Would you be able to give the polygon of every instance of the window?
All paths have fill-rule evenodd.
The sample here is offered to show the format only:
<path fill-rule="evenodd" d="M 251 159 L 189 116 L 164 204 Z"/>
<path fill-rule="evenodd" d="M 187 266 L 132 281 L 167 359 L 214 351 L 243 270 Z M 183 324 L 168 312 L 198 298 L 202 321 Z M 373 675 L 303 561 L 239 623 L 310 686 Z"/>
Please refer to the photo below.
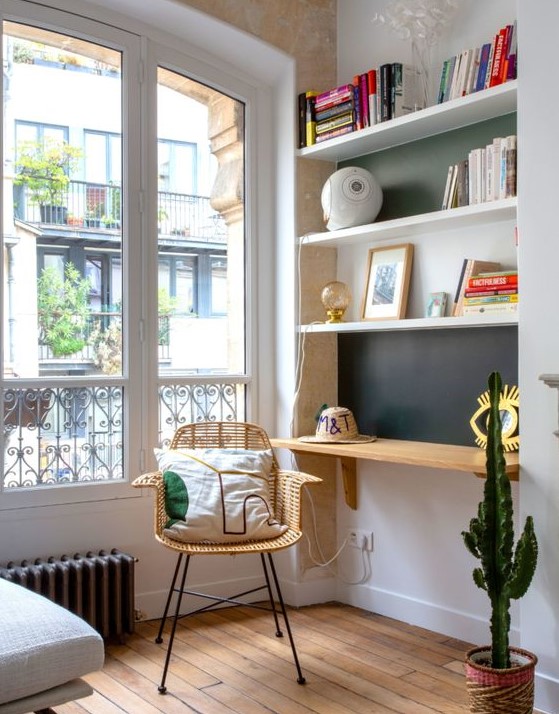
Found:
<path fill-rule="evenodd" d="M 170 52 L 152 45 L 153 68 L 145 76 L 153 78 L 157 107 L 153 135 L 142 134 L 139 116 L 150 112 L 136 73 L 128 70 L 141 60 L 140 37 L 89 21 L 16 0 L 11 4 L 20 14 L 3 21 L 3 43 L 10 91 L 5 94 L 3 198 L 13 215 L 5 211 L 2 234 L 3 268 L 1 400 L 4 430 L 0 506 L 111 497 L 141 470 L 143 454 L 165 441 L 179 424 L 198 419 L 244 419 L 246 385 L 250 383 L 246 355 L 246 271 L 244 142 L 245 102 L 188 77 L 188 61 L 175 52 L 171 70 L 165 56 Z M 227 122 L 227 141 L 217 137 L 219 123 Z M 229 181 L 220 184 L 217 155 Z"/>

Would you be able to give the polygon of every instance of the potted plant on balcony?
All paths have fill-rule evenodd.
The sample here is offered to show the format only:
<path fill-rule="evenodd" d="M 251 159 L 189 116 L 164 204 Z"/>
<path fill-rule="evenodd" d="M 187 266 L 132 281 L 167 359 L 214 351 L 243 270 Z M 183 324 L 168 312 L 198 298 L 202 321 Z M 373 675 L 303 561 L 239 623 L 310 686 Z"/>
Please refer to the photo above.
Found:
<path fill-rule="evenodd" d="M 13 183 L 27 187 L 30 203 L 40 207 L 41 223 L 66 223 L 67 215 L 67 208 L 66 203 L 71 171 L 75 169 L 79 158 L 82 154 L 81 149 L 62 141 L 49 141 L 44 143 L 38 142 L 23 142 L 18 146 L 17 159 L 15 166 L 16 174 Z"/>
<path fill-rule="evenodd" d="M 491 606 L 491 646 L 473 648 L 466 653 L 466 674 L 471 712 L 506 712 L 510 714 L 531 714 L 533 709 L 536 656 L 530 652 L 509 645 L 511 599 L 518 599 L 524 596 L 532 580 L 537 564 L 538 547 L 532 517 L 527 517 L 522 534 L 514 548 L 513 507 L 510 484 L 505 462 L 500 411 L 501 379 L 499 372 L 493 372 L 488 379 L 490 402 L 487 432 L 486 465 L 487 475 L 484 488 L 484 498 L 478 508 L 478 515 L 470 521 L 469 531 L 462 531 L 465 546 L 482 564 L 473 570 L 473 578 L 476 585 L 487 592 Z"/>
<path fill-rule="evenodd" d="M 88 301 L 90 282 L 87 278 L 83 278 L 73 263 L 67 262 L 64 277 L 52 266 L 43 269 L 37 283 L 37 295 L 38 319 L 41 332 L 41 342 L 50 348 L 54 358 L 72 355 L 83 349 L 87 343 L 87 331 L 90 312 Z"/>

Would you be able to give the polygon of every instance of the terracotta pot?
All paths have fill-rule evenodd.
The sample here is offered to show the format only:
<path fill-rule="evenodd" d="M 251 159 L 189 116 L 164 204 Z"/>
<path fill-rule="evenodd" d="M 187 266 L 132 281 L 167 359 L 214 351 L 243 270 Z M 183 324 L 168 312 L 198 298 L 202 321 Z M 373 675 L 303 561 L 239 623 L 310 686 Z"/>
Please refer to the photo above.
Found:
<path fill-rule="evenodd" d="M 491 647 L 476 647 L 466 652 L 466 676 L 470 707 L 470 712 L 480 714 L 532 714 L 534 701 L 534 680 L 537 657 L 530 652 L 519 648 L 510 647 L 511 659 L 511 667 L 506 669 L 495 669 L 489 666 Z"/>

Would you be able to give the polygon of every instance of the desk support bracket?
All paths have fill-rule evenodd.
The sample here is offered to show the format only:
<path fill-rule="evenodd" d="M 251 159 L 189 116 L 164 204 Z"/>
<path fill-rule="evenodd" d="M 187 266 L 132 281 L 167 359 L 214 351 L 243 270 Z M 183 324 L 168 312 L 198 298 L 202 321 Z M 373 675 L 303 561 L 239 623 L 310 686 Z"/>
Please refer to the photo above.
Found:
<path fill-rule="evenodd" d="M 356 459 L 351 457 L 340 457 L 343 483 L 346 504 L 355 511 L 357 508 L 357 493 L 356 470 Z"/>

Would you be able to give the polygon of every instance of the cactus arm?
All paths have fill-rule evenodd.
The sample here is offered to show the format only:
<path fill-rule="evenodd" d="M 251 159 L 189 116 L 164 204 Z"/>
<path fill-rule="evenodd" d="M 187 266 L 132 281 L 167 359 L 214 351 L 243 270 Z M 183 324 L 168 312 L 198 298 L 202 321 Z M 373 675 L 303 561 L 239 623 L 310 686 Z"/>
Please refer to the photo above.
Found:
<path fill-rule="evenodd" d="M 519 599 L 525 594 L 533 578 L 537 564 L 538 550 L 538 546 L 534 531 L 533 520 L 531 516 L 528 516 L 525 523 L 524 530 L 517 544 L 511 575 L 508 586 L 509 588 L 510 597 L 514 599 Z"/>

